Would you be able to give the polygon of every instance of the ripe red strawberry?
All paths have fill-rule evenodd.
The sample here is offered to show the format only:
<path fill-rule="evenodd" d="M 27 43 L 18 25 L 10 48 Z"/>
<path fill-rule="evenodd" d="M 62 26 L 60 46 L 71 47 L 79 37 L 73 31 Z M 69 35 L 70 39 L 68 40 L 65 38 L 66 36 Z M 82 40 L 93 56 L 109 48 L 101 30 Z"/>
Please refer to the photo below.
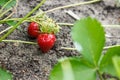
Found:
<path fill-rule="evenodd" d="M 46 34 L 40 34 L 38 37 L 37 41 L 40 48 L 43 53 L 46 53 L 47 52 L 53 47 L 56 40 L 56 38 L 54 34 L 48 34 L 44 33 Z"/>
<path fill-rule="evenodd" d="M 28 34 L 31 36 L 29 37 L 37 38 L 39 34 L 40 31 L 39 26 L 36 22 L 31 22 L 29 25 L 28 30 Z"/>

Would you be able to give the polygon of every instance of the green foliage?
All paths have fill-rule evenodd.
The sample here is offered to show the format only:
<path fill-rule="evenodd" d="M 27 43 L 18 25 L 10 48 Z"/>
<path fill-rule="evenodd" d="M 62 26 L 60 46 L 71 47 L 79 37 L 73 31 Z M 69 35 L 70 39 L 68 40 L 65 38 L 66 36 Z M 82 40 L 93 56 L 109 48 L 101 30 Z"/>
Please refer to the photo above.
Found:
<path fill-rule="evenodd" d="M 42 6 L 42 4 L 47 0 L 41 0 L 41 2 L 32 10 L 24 17 L 20 19 L 22 20 L 18 20 L 20 21 L 16 23 L 12 22 L 7 22 L 8 25 L 14 25 L 13 28 L 10 29 L 4 36 L 0 37 L 0 42 L 4 39 L 11 33 L 25 20 L 32 14 L 41 6 Z M 11 10 L 14 5 L 15 7 L 16 1 L 17 0 L 1 0 L 0 3 L 0 8 L 1 6 L 0 13 L 0 18 L 4 17 L 5 14 Z M 0 80 L 13 80 L 12 74 L 11 74 L 7 71 L 1 68 L 0 69 Z M 1 19 L 1 22 L 5 22 L 7 21 L 7 19 L 11 17 L 11 13 L 10 15 L 3 19 L 3 21 Z"/>
<path fill-rule="evenodd" d="M 116 56 L 115 56 L 112 58 L 113 62 L 115 68 L 119 78 L 120 78 L 120 57 Z"/>
<path fill-rule="evenodd" d="M 110 75 L 116 76 L 116 70 L 120 70 L 119 65 L 120 67 L 120 59 L 113 58 L 115 56 L 120 56 L 120 46 L 113 47 L 109 48 L 105 54 L 104 55 L 102 51 L 105 43 L 105 33 L 103 28 L 99 22 L 95 19 L 89 17 L 80 20 L 75 23 L 73 28 L 72 29 L 72 38 L 78 51 L 82 54 L 82 57 L 78 58 L 66 58 L 59 61 L 58 64 L 57 63 L 51 72 L 49 80 L 96 80 L 98 77 L 100 80 L 104 80 L 102 76 L 103 73 L 112 74 Z M 118 72 L 117 71 L 118 75 L 120 75 L 120 72 Z M 115 61 L 118 60 L 117 62 Z M 113 61 L 111 60 L 113 59 Z M 114 65 L 113 63 L 114 61 Z"/>
<path fill-rule="evenodd" d="M 6 23 L 11 26 L 13 26 L 18 22 L 14 21 L 7 21 Z"/>
<path fill-rule="evenodd" d="M 96 73 L 94 68 L 90 66 L 86 63 L 84 63 L 85 61 L 80 58 L 79 59 L 77 58 L 64 58 L 61 60 L 59 60 L 59 62 L 52 71 L 50 78 L 50 80 L 95 80 L 96 78 Z M 86 74 L 86 73 L 90 73 L 91 74 Z M 85 77 L 86 76 L 88 77 Z"/>
<path fill-rule="evenodd" d="M 5 22 L 10 26 L 13 26 L 17 24 L 17 21 L 11 21 L 13 20 Z M 18 30 L 22 30 L 20 26 L 17 27 Z"/>
<path fill-rule="evenodd" d="M 1 68 L 0 69 L 0 80 L 13 80 L 13 78 L 12 74 L 5 70 Z"/>
<path fill-rule="evenodd" d="M 10 8 L 14 6 L 15 6 L 16 2 L 16 0 L 1 0 L 0 2 L 0 6 L 5 6 L 6 9 Z"/>
<path fill-rule="evenodd" d="M 104 72 L 108 74 L 110 74 L 114 76 L 116 75 L 116 73 L 112 60 L 113 56 L 120 56 L 120 47 L 118 46 L 119 47 L 115 47 L 109 48 L 103 57 L 103 59 L 101 61 L 100 67 L 100 71 L 103 73 Z"/>
<path fill-rule="evenodd" d="M 13 8 L 11 7 L 15 6 L 16 2 L 16 0 L 1 0 L 0 3 L 1 8 L 0 11 L 0 17 L 1 17 L 8 12 L 10 8 Z M 8 70 L 2 69 L 0 66 L 0 80 L 13 80 L 13 78 L 12 74 L 7 71 Z M 10 24 L 13 25 L 13 22 L 9 22 L 9 26 Z M 4 10 L 5 8 L 6 10 Z M 8 9 L 8 10 L 7 10 L 7 9 Z"/>
<path fill-rule="evenodd" d="M 89 17 L 88 18 L 82 19 L 78 21 L 75 23 L 73 28 L 72 29 L 72 40 L 73 38 L 75 45 L 77 42 L 77 46 L 79 45 L 80 47 L 77 48 L 78 47 L 76 47 L 79 51 L 80 48 L 81 47 L 80 53 L 83 54 L 84 58 L 91 62 L 93 64 L 97 65 L 99 59 L 103 48 L 105 43 L 105 37 L 103 28 L 99 22 L 95 19 L 93 19 Z"/>

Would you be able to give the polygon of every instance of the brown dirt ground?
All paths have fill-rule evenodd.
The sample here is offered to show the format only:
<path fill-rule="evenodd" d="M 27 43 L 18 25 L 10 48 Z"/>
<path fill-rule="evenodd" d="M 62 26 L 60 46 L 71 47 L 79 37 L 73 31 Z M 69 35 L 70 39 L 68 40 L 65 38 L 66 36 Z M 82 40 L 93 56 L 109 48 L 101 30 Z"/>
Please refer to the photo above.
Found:
<path fill-rule="evenodd" d="M 42 54 L 40 51 L 40 50 L 37 45 L 24 44 L 14 43 L 0 43 L 0 62 L 1 66 L 3 63 L 4 65 L 9 71 L 13 73 L 14 77 L 14 80 L 48 80 L 48 78 L 50 71 L 59 58 L 66 56 L 75 56 L 79 55 L 78 52 L 74 51 L 66 50 L 61 49 L 61 47 L 74 47 L 72 42 L 70 33 L 71 29 L 71 27 L 67 26 L 61 26 L 62 28 L 60 32 L 56 35 L 57 39 L 57 40 L 54 47 L 46 54 Z M 109 24 L 119 24 L 120 22 L 120 8 L 116 7 L 115 6 L 114 2 L 110 0 L 103 0 L 103 1 L 98 3 L 86 5 L 79 6 L 70 8 L 57 10 L 49 13 L 47 14 L 57 22 L 66 22 L 73 23 L 75 20 L 73 18 L 66 14 L 64 10 L 71 10 L 81 18 L 89 16 L 97 18 L 101 23 L 106 25 Z M 41 0 L 23 0 L 19 1 L 19 6 L 17 7 L 17 11 L 14 15 L 14 17 L 22 17 L 26 14 L 37 5 L 40 1 Z M 119 37 L 120 32 L 120 28 L 116 28 L 112 27 L 114 28 L 105 28 L 107 36 L 106 39 L 106 46 L 120 44 L 120 35 Z M 46 10 L 51 9 L 56 7 L 65 5 L 69 4 L 78 3 L 76 2 L 88 1 L 86 0 L 47 0 L 45 4 L 40 8 L 45 11 Z M 30 39 L 27 34 L 27 29 L 28 23 L 25 23 L 21 25 L 21 30 L 15 30 L 7 39 L 27 40 L 28 41 L 36 41 L 31 39 Z M 6 28 L 1 25 L 0 28 L 0 30 L 2 30 Z M 110 36 L 112 37 L 107 37 Z"/>

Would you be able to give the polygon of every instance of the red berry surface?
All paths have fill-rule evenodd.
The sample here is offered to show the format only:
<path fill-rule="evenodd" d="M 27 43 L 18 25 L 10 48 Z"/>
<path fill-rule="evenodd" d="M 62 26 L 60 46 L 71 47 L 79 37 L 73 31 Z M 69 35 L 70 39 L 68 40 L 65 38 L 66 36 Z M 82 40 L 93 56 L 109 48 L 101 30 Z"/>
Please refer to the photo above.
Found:
<path fill-rule="evenodd" d="M 31 22 L 28 27 L 28 35 L 29 33 L 30 37 L 37 38 L 39 34 L 40 30 L 39 29 L 39 25 L 35 22 Z"/>
<path fill-rule="evenodd" d="M 39 34 L 37 41 L 40 48 L 43 53 L 46 53 L 53 47 L 56 40 L 56 38 L 54 34 Z"/>

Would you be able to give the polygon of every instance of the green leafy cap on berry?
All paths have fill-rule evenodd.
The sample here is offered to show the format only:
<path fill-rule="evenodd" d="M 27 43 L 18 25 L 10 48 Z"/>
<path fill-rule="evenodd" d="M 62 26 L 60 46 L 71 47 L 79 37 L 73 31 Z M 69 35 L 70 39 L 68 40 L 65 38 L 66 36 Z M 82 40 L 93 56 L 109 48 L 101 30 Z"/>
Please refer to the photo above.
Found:
<path fill-rule="evenodd" d="M 47 19 L 39 22 L 40 27 L 40 31 L 43 33 L 55 33 L 59 32 L 59 28 L 60 28 L 52 19 L 48 18 Z"/>
<path fill-rule="evenodd" d="M 55 24 L 57 23 L 50 18 L 42 11 L 41 11 L 35 15 L 32 19 L 32 21 L 33 21 L 39 24 L 39 28 L 41 33 L 52 33 L 57 34 L 55 33 L 59 32 L 60 26 L 57 24 Z"/>

